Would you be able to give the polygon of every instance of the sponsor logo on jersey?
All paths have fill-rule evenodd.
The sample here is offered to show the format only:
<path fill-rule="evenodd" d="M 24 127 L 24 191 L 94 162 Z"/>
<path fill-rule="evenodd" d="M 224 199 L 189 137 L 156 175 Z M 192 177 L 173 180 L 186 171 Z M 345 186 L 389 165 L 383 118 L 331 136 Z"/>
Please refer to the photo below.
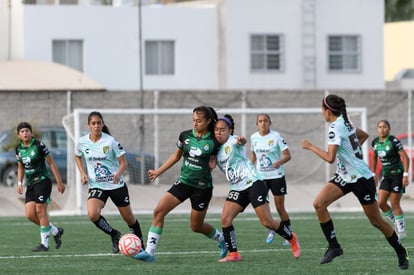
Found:
<path fill-rule="evenodd" d="M 201 156 L 202 153 L 200 148 L 195 147 L 191 147 L 189 153 L 190 156 L 192 157 Z"/>
<path fill-rule="evenodd" d="M 334 139 L 335 137 L 335 133 L 332 131 L 330 131 L 328 135 L 329 139 Z"/>

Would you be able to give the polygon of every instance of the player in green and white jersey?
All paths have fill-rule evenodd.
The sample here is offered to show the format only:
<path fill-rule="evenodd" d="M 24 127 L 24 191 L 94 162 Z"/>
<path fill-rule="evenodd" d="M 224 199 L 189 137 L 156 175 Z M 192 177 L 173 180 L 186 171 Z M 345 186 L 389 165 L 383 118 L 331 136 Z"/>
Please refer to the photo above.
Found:
<path fill-rule="evenodd" d="M 376 192 L 375 183 L 370 170 L 363 158 L 362 154 L 361 145 L 368 139 L 368 134 L 362 130 L 354 126 L 348 118 L 345 101 L 343 98 L 336 95 L 328 95 L 322 101 L 322 114 L 326 122 L 329 122 L 328 135 L 328 152 L 312 144 L 306 139 L 302 141 L 302 148 L 311 151 L 328 163 L 334 163 L 336 158 L 337 166 L 336 173 L 323 188 L 319 193 L 313 203 L 321 228 L 328 243 L 328 248 L 325 254 L 320 261 L 321 265 L 331 262 L 334 258 L 343 254 L 343 251 L 337 239 L 332 219 L 328 210 L 328 206 L 338 199 L 351 192 L 355 194 L 363 208 L 364 212 L 371 224 L 381 231 L 389 243 L 394 249 L 398 258 L 398 264 L 400 269 L 407 269 L 409 264 L 408 259 L 408 252 L 401 243 L 392 226 L 381 217 L 376 199 Z"/>
<path fill-rule="evenodd" d="M 251 152 L 250 160 L 255 164 L 257 173 L 261 176 L 267 187 L 273 194 L 275 206 L 282 223 L 291 229 L 291 224 L 290 219 L 285 207 L 285 196 L 287 193 L 287 187 L 284 169 L 284 164 L 291 160 L 291 155 L 287 143 L 280 133 L 270 128 L 272 123 L 269 114 L 258 114 L 256 120 L 256 124 L 259 129 L 250 136 Z M 269 230 L 266 240 L 266 243 L 270 243 L 274 240 L 275 233 L 273 230 Z M 289 243 L 285 240 L 283 244 L 285 245 L 289 245 Z"/>
<path fill-rule="evenodd" d="M 21 142 L 16 148 L 16 156 L 18 163 L 18 182 L 17 193 L 23 194 L 23 187 L 22 182 L 25 175 L 27 187 L 25 198 L 25 205 L 26 217 L 35 224 L 39 226 L 40 230 L 41 243 L 31 250 L 34 252 L 44 252 L 49 250 L 49 235 L 52 234 L 56 243 L 56 249 L 59 249 L 62 243 L 63 228 L 58 228 L 49 221 L 47 208 L 50 201 L 50 197 L 52 189 L 52 183 L 45 162 L 47 162 L 53 174 L 57 184 L 57 191 L 63 194 L 65 190 L 65 186 L 63 184 L 58 170 L 53 158 L 45 144 L 40 141 L 35 139 L 32 135 L 32 128 L 30 124 L 26 122 L 20 122 L 17 127 L 17 134 Z"/>
<path fill-rule="evenodd" d="M 301 249 L 296 234 L 291 231 L 288 227 L 279 221 L 273 219 L 267 199 L 268 190 L 262 179 L 258 174 L 252 162 L 247 158 L 244 146 L 246 143 L 246 138 L 233 135 L 234 127 L 234 119 L 228 114 L 218 120 L 215 127 L 215 135 L 221 146 L 217 158 L 217 163 L 221 171 L 225 174 L 230 186 L 230 190 L 224 204 L 221 218 L 224 237 L 229 253 L 227 257 L 219 260 L 219 262 L 231 262 L 240 261 L 242 258 L 238 251 L 235 231 L 233 221 L 239 213 L 243 212 L 246 207 L 251 203 L 262 225 L 269 229 L 274 231 L 285 239 L 289 241 L 294 258 L 300 257 Z"/>
<path fill-rule="evenodd" d="M 156 249 L 164 227 L 165 218 L 168 213 L 184 201 L 190 198 L 191 204 L 191 228 L 193 232 L 200 233 L 217 242 L 220 250 L 220 258 L 226 257 L 227 251 L 224 242 L 223 234 L 214 227 L 204 221 L 206 216 L 209 203 L 212 197 L 213 190 L 211 170 L 215 165 L 215 158 L 219 145 L 213 134 L 215 123 L 217 119 L 217 115 L 213 108 L 205 106 L 199 106 L 193 110 L 192 118 L 193 122 L 193 129 L 181 132 L 176 145 L 176 149 L 163 165 L 157 169 L 148 171 L 149 179 L 154 180 L 183 158 L 180 175 L 173 186 L 162 196 L 156 207 L 153 211 L 153 219 L 148 233 L 147 248 L 132 258 L 147 262 L 153 262 Z"/>
<path fill-rule="evenodd" d="M 371 144 L 373 153 L 371 160 L 371 169 L 375 178 L 377 186 L 377 181 L 375 172 L 377 167 L 377 159 L 379 159 L 382 165 L 382 177 L 378 193 L 378 204 L 384 215 L 388 217 L 396 226 L 396 230 L 399 237 L 401 239 L 406 237 L 404 214 L 400 202 L 403 194 L 409 183 L 408 179 L 409 159 L 400 141 L 394 136 L 389 133 L 391 129 L 390 124 L 387 120 L 380 120 L 377 124 L 378 136 L 372 140 Z M 391 206 L 386 202 L 390 199 Z"/>
<path fill-rule="evenodd" d="M 125 150 L 115 138 L 110 135 L 108 127 L 105 125 L 102 114 L 96 111 L 92 111 L 88 116 L 88 123 L 89 133 L 83 136 L 78 140 L 75 151 L 75 161 L 81 176 L 81 180 L 82 184 L 88 184 L 88 197 L 87 206 L 89 219 L 99 229 L 111 237 L 112 249 L 112 253 L 119 253 L 118 243 L 121 236 L 121 232 L 113 228 L 105 218 L 101 215 L 101 211 L 105 207 L 108 197 L 112 200 L 128 227 L 130 232 L 139 237 L 144 247 L 142 232 L 140 225 L 134 215 L 130 205 L 130 198 L 127 184 L 124 180 L 123 174 L 127 167 L 127 161 L 125 157 Z M 87 165 L 87 171 L 84 170 L 82 157 Z"/>

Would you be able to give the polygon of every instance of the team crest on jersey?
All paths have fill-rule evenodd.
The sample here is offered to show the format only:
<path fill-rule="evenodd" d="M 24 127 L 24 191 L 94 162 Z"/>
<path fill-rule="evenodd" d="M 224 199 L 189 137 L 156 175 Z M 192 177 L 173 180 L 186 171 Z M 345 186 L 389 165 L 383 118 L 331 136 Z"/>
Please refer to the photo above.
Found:
<path fill-rule="evenodd" d="M 109 151 L 109 146 L 104 146 L 103 149 L 103 153 L 107 154 Z"/>
<path fill-rule="evenodd" d="M 274 141 L 275 140 L 271 139 L 269 140 L 268 141 L 268 146 L 273 146 L 274 145 Z"/>
<path fill-rule="evenodd" d="M 203 151 L 209 151 L 210 147 L 209 149 L 210 145 L 209 144 L 205 144 L 203 149 L 205 150 Z"/>
<path fill-rule="evenodd" d="M 230 146 L 227 145 L 224 149 L 224 152 L 227 154 L 231 153 L 230 152 Z"/>
<path fill-rule="evenodd" d="M 36 153 L 32 150 L 30 153 L 31 156 L 34 156 L 35 154 Z"/>
<path fill-rule="evenodd" d="M 388 151 L 390 150 L 389 144 L 388 146 L 387 144 L 385 150 Z"/>

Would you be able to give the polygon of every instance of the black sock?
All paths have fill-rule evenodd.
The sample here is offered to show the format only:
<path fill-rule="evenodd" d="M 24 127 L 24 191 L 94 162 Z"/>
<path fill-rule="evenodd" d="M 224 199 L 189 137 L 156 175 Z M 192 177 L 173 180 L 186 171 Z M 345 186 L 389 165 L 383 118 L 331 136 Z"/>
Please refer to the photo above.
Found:
<path fill-rule="evenodd" d="M 137 219 L 136 222 L 132 225 L 128 225 L 132 232 L 134 234 L 139 237 L 139 240 L 140 238 L 142 244 L 142 248 L 145 250 L 144 240 L 143 237 L 139 222 L 138 221 Z"/>
<path fill-rule="evenodd" d="M 98 220 L 94 222 L 95 226 L 107 234 L 112 236 L 113 237 L 114 235 L 115 237 L 118 232 L 118 231 L 113 229 L 106 220 L 103 216 L 100 216 Z"/>
<path fill-rule="evenodd" d="M 280 222 L 285 225 L 287 227 L 288 227 L 289 230 L 292 231 L 290 219 L 286 219 L 288 220 L 284 220 Z"/>
<path fill-rule="evenodd" d="M 405 249 L 402 245 L 395 232 L 395 230 L 392 235 L 388 238 L 386 238 L 390 245 L 393 247 L 397 254 L 401 254 L 405 253 Z"/>
<path fill-rule="evenodd" d="M 237 252 L 237 247 L 236 236 L 235 231 L 233 225 L 230 226 L 225 228 L 224 227 L 222 228 L 223 232 L 223 234 L 226 246 L 228 248 L 229 252 Z"/>
<path fill-rule="evenodd" d="M 275 232 L 279 235 L 283 237 L 283 238 L 287 240 L 291 240 L 292 238 L 292 233 L 290 229 L 284 224 L 281 221 L 279 227 Z"/>
<path fill-rule="evenodd" d="M 329 221 L 325 223 L 321 223 L 320 225 L 327 241 L 328 241 L 330 249 L 331 248 L 339 248 L 340 246 L 337 240 L 333 222 L 331 219 Z"/>

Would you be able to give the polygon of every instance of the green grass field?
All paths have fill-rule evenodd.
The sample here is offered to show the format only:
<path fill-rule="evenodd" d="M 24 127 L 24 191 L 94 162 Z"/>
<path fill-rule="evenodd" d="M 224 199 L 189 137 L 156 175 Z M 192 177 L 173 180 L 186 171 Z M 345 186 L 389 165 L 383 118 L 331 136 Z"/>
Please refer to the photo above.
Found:
<path fill-rule="evenodd" d="M 294 259 L 289 248 L 282 245 L 283 241 L 278 235 L 271 245 L 265 243 L 267 231 L 253 214 L 243 213 L 235 221 L 239 250 L 243 257 L 243 261 L 234 263 L 218 263 L 218 249 L 216 243 L 199 234 L 191 232 L 189 228 L 189 214 L 171 214 L 167 217 L 163 235 L 158 246 L 154 263 L 144 263 L 125 256 L 112 254 L 110 238 L 97 229 L 86 216 L 50 217 L 56 225 L 64 227 L 63 244 L 59 250 L 54 249 L 54 240 L 50 241 L 51 246 L 48 253 L 33 253 L 30 249 L 39 243 L 38 228 L 24 218 L 0 218 L 1 233 L 0 254 L 0 274 L 158 274 L 297 274 L 394 274 L 402 272 L 413 275 L 414 265 L 406 271 L 399 271 L 395 253 L 379 231 L 372 227 L 362 213 L 332 213 L 338 238 L 344 250 L 344 255 L 325 265 L 320 265 L 319 261 L 325 250 L 326 244 L 314 213 L 291 213 L 292 226 L 297 233 L 302 247 L 302 256 L 298 259 Z M 408 237 L 402 242 L 414 254 L 414 213 L 406 213 Z M 127 234 L 128 229 L 119 216 L 106 216 L 107 220 L 116 228 Z M 137 215 L 141 223 L 145 239 L 152 218 L 147 215 Z M 207 221 L 220 229 L 220 217 L 216 214 L 208 214 Z"/>

